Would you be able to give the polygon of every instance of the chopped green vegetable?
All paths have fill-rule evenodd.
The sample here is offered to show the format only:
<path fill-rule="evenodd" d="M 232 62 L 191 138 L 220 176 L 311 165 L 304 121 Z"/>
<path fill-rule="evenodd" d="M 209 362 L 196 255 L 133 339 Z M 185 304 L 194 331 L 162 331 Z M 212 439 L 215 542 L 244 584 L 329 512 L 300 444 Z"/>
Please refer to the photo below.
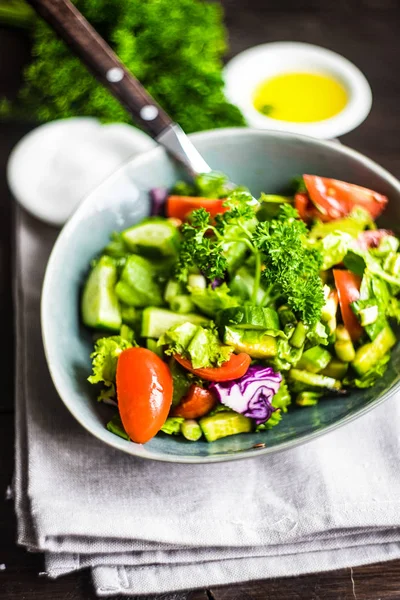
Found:
<path fill-rule="evenodd" d="M 308 328 L 301 320 L 296 325 L 292 335 L 289 341 L 290 345 L 296 348 L 302 348 L 305 342 Z"/>
<path fill-rule="evenodd" d="M 344 380 L 344 384 L 363 389 L 371 387 L 382 377 L 386 371 L 388 364 L 390 360 L 390 353 L 386 354 L 377 362 L 364 374 L 360 377 L 348 377 Z"/>
<path fill-rule="evenodd" d="M 182 424 L 181 429 L 182 434 L 187 440 L 192 441 L 198 441 L 202 437 L 203 433 L 201 428 L 197 421 L 193 420 L 185 420 Z"/>
<path fill-rule="evenodd" d="M 387 325 L 377 336 L 373 341 L 362 346 L 357 349 L 352 365 L 355 370 L 361 377 L 365 375 L 376 366 L 396 343 L 396 338 L 391 328 Z"/>
<path fill-rule="evenodd" d="M 249 305 L 248 306 L 227 308 L 219 313 L 217 320 L 218 326 L 233 326 L 238 329 L 257 330 L 270 333 L 272 335 L 276 335 L 280 329 L 279 317 L 277 312 L 273 309 Z"/>
<path fill-rule="evenodd" d="M 160 257 L 176 256 L 179 245 L 179 233 L 177 228 L 168 220 L 155 217 L 146 220 L 125 230 L 121 233 L 121 237 L 129 251 L 151 257 Z"/>
<path fill-rule="evenodd" d="M 312 406 L 317 404 L 320 397 L 321 398 L 322 397 L 322 393 L 318 392 L 304 391 L 299 393 L 296 397 L 296 404 L 303 407 L 306 406 Z"/>
<path fill-rule="evenodd" d="M 161 429 L 159 430 L 166 434 L 171 435 L 179 435 L 181 432 L 182 425 L 184 421 L 184 418 L 180 417 L 168 417 Z"/>
<path fill-rule="evenodd" d="M 320 346 L 314 346 L 303 353 L 301 358 L 299 362 L 297 363 L 296 368 L 300 369 L 304 369 L 313 373 L 318 373 L 328 366 L 328 365 L 331 360 L 331 354 L 325 349 Z"/>
<path fill-rule="evenodd" d="M 333 390 L 337 390 L 341 388 L 341 384 L 340 381 L 334 379 L 320 374 L 312 373 L 303 370 L 291 369 L 288 375 L 288 380 L 294 392 L 295 391 L 307 391 L 303 388 L 325 388 Z"/>
<path fill-rule="evenodd" d="M 186 314 L 178 314 L 166 309 L 150 306 L 149 306 L 143 310 L 142 321 L 142 326 L 141 333 L 142 337 L 148 337 L 158 339 L 170 328 L 187 322 L 197 325 L 206 325 L 210 322 L 206 317 L 194 313 Z"/>
<path fill-rule="evenodd" d="M 321 269 L 326 270 L 342 262 L 348 251 L 353 241 L 353 237 L 347 233 L 336 231 L 329 234 L 320 241 L 318 248 L 322 256 L 322 262 Z"/>
<path fill-rule="evenodd" d="M 262 277 L 268 286 L 272 286 L 294 312 L 299 314 L 306 324 L 312 324 L 319 320 L 324 302 L 322 283 L 319 273 L 321 265 L 321 255 L 315 248 L 309 249 L 304 242 L 306 227 L 304 223 L 297 219 L 298 214 L 290 205 L 283 205 L 276 220 L 259 224 L 254 235 L 256 245 L 263 255 L 263 261 L 266 267 L 262 272 Z"/>
<path fill-rule="evenodd" d="M 95 344 L 94 350 L 90 357 L 92 360 L 92 375 L 88 376 L 88 381 L 93 384 L 102 383 L 109 389 L 105 392 L 101 390 L 98 400 L 100 401 L 111 400 L 115 395 L 115 377 L 118 358 L 122 351 L 128 348 L 132 347 L 133 343 L 119 336 L 112 336 L 98 339 Z"/>
<path fill-rule="evenodd" d="M 188 393 L 190 387 L 193 382 L 193 376 L 185 370 L 179 365 L 175 359 L 171 358 L 169 361 L 169 366 L 171 374 L 173 381 L 173 392 L 172 405 L 177 406 L 185 395 Z"/>
<path fill-rule="evenodd" d="M 208 316 L 213 317 L 221 310 L 231 307 L 239 306 L 239 299 L 231 295 L 229 288 L 225 282 L 221 285 L 212 290 L 211 284 L 205 289 L 190 286 L 191 299 L 197 308 L 202 312 Z"/>
<path fill-rule="evenodd" d="M 248 354 L 253 358 L 259 359 L 270 358 L 277 355 L 277 342 L 274 336 L 256 329 L 241 329 L 237 327 L 230 327 L 226 326 L 224 329 L 224 335 L 223 339 L 224 343 L 233 348 L 236 353 L 243 352 Z"/>
<path fill-rule="evenodd" d="M 167 346 L 165 352 L 170 355 L 177 354 L 189 359 L 194 369 L 219 366 L 228 360 L 232 352 L 232 348 L 221 343 L 218 337 L 217 332 L 213 329 L 206 329 L 201 326 L 187 322 L 168 329 L 160 338 L 158 344 Z"/>
<path fill-rule="evenodd" d="M 282 204 L 293 204 L 293 198 L 288 196 L 274 195 L 262 193 L 259 200 L 260 206 L 257 212 L 257 217 L 259 221 L 268 220 L 277 216 L 279 212 L 280 208 Z"/>
<path fill-rule="evenodd" d="M 310 239 L 323 238 L 328 235 L 337 232 L 350 235 L 354 238 L 357 238 L 360 233 L 367 227 L 373 226 L 373 222 L 368 211 L 367 211 L 361 207 L 355 207 L 352 211 L 346 218 L 338 219 L 325 223 L 317 223 L 311 230 L 310 235 Z"/>
<path fill-rule="evenodd" d="M 115 261 L 110 257 L 106 256 L 102 256 L 97 262 L 91 271 L 88 277 L 83 290 L 81 305 L 82 319 L 84 324 L 89 327 L 119 331 L 122 321 L 117 298 L 114 289 L 117 278 L 117 269 Z"/>
<path fill-rule="evenodd" d="M 334 357 L 329 363 L 326 368 L 321 371 L 321 374 L 334 379 L 342 380 L 346 374 L 348 370 L 348 363 L 345 363 Z"/>
<path fill-rule="evenodd" d="M 163 303 L 160 287 L 156 280 L 156 272 L 153 264 L 148 260 L 143 257 L 136 255 L 130 255 L 127 260 L 121 275 L 121 277 L 116 286 L 115 290 L 118 297 L 121 301 L 130 306 L 139 307 L 144 307 L 149 305 L 158 306 Z"/>
<path fill-rule="evenodd" d="M 200 419 L 199 423 L 205 437 L 208 442 L 212 442 L 218 439 L 240 433 L 250 432 L 253 428 L 253 423 L 252 419 L 236 413 L 223 411 L 213 415 L 214 416 L 207 416 Z"/>
<path fill-rule="evenodd" d="M 192 299 L 190 295 L 186 294 L 182 294 L 174 297 L 170 302 L 170 307 L 173 312 L 180 314 L 185 314 L 192 313 L 196 308 L 195 304 Z"/>
<path fill-rule="evenodd" d="M 128 435 L 125 431 L 121 420 L 119 414 L 117 414 L 107 423 L 106 427 L 110 432 L 128 441 L 130 440 L 129 436 Z"/>

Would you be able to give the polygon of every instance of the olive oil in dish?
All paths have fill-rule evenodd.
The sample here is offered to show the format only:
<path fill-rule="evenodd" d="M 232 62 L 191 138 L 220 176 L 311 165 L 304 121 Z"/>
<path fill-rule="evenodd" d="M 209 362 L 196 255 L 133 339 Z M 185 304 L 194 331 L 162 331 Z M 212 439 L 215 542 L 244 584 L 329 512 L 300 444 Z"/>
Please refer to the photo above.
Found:
<path fill-rule="evenodd" d="M 282 121 L 297 123 L 312 123 L 332 118 L 343 110 L 348 102 L 348 94 L 344 86 L 332 76 L 324 74 L 303 72 L 291 72 L 279 74 L 263 81 L 256 87 L 253 97 L 253 104 L 257 111 L 270 118 Z"/>

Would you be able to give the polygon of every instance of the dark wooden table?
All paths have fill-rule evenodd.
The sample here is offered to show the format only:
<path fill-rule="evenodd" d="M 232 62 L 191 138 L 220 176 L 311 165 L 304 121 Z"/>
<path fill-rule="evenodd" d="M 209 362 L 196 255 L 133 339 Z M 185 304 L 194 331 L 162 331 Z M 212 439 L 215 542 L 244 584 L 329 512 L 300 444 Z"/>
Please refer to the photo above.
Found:
<path fill-rule="evenodd" d="M 235 54 L 249 46 L 267 41 L 294 40 L 315 43 L 344 54 L 364 71 L 372 86 L 374 97 L 373 109 L 366 122 L 355 131 L 342 138 L 343 142 L 370 156 L 396 175 L 400 177 L 400 7 L 399 0 L 305 0 L 298 2 L 287 0 L 225 0 L 226 20 L 230 36 L 231 53 Z M 11 200 L 5 181 L 5 170 L 8 154 L 19 138 L 31 128 L 27 124 L 2 124 L 0 129 L 0 311 L 2 324 L 1 335 L 0 454 L 0 566 L 0 596 L 0 600 L 88 600 L 94 598 L 88 571 L 51 581 L 37 575 L 43 570 L 42 556 L 29 554 L 15 545 L 15 521 L 12 502 L 5 500 L 6 489 L 11 480 L 13 469 L 13 341 L 11 283 Z M 400 561 L 293 578 L 271 580 L 208 590 L 161 596 L 166 600 L 400 600 Z M 0 96 L 6 93 L 12 96 L 18 88 L 22 66 L 29 56 L 29 41 L 22 33 L 0 27 Z"/>

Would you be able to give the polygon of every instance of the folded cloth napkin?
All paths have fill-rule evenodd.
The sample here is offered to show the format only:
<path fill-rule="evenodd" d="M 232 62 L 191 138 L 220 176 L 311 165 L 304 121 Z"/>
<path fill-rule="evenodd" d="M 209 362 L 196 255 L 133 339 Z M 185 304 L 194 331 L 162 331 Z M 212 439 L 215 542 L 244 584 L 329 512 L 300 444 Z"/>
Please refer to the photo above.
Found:
<path fill-rule="evenodd" d="M 155 462 L 138 459 L 109 448 L 87 433 L 69 414 L 54 390 L 44 358 L 40 329 L 40 295 L 45 265 L 57 232 L 16 209 L 16 315 L 17 337 L 16 452 L 15 495 L 18 524 L 18 541 L 30 549 L 46 553 L 46 573 L 52 578 L 85 567 L 91 567 L 96 592 L 99 596 L 159 593 L 347 567 L 400 557 L 400 405 L 396 397 L 351 424 L 303 446 L 279 454 L 236 462 L 202 465 L 185 465 Z"/>

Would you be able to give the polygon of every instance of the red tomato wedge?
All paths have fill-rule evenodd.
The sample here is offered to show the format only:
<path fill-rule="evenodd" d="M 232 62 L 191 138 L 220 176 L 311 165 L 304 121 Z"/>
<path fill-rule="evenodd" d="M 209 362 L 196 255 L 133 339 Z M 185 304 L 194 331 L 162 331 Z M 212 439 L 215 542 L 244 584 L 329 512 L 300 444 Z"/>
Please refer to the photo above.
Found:
<path fill-rule="evenodd" d="M 368 211 L 374 220 L 382 213 L 388 202 L 388 198 L 372 190 L 356 185 L 333 179 L 304 174 L 303 177 L 310 199 L 317 208 L 321 215 L 325 216 L 328 220 L 332 220 L 343 217 L 350 213 L 354 207 L 359 206 Z"/>
<path fill-rule="evenodd" d="M 360 233 L 357 239 L 357 243 L 360 248 L 364 250 L 368 250 L 370 248 L 377 248 L 379 245 L 381 240 L 387 236 L 394 235 L 392 231 L 384 229 L 378 229 L 376 230 L 370 230 L 364 231 Z"/>
<path fill-rule="evenodd" d="M 359 298 L 359 292 L 361 284 L 361 278 L 357 275 L 347 270 L 334 269 L 333 272 L 335 284 L 338 294 L 340 308 L 343 321 L 345 326 L 348 331 L 353 342 L 357 341 L 363 333 L 363 329 L 357 319 L 351 308 L 350 304 Z"/>
<path fill-rule="evenodd" d="M 225 199 L 212 199 L 200 197 L 169 196 L 167 200 L 166 211 L 168 217 L 178 218 L 183 221 L 187 220 L 189 214 L 196 209 L 203 208 L 209 213 L 211 217 L 215 217 L 218 214 L 226 212 L 227 208 L 223 206 Z"/>
<path fill-rule="evenodd" d="M 313 219 L 316 218 L 322 221 L 326 221 L 327 220 L 326 216 L 319 212 L 317 208 L 313 204 L 310 199 L 307 193 L 296 193 L 294 199 L 294 204 L 295 208 L 298 212 L 300 217 L 303 221 L 307 223 Z"/>
<path fill-rule="evenodd" d="M 171 374 L 167 365 L 153 352 L 145 348 L 135 347 L 124 350 L 120 355 L 117 364 L 116 381 L 119 412 L 125 431 L 133 441 L 142 444 L 148 442 L 161 428 L 168 416 L 172 401 L 173 387 Z"/>
<path fill-rule="evenodd" d="M 184 358 L 179 355 L 174 355 L 174 357 L 181 366 L 205 380 L 218 382 L 223 381 L 228 381 L 237 379 L 243 376 L 247 371 L 251 362 L 251 357 L 245 353 L 241 353 L 239 354 L 232 354 L 229 360 L 224 363 L 219 367 L 213 368 L 206 368 L 194 369 L 191 364 L 190 360 Z"/>
<path fill-rule="evenodd" d="M 177 417 L 182 417 L 186 419 L 197 419 L 207 414 L 215 406 L 217 401 L 212 392 L 197 385 L 193 384 L 190 388 L 188 392 L 179 405 L 172 410 L 171 415 Z"/>

